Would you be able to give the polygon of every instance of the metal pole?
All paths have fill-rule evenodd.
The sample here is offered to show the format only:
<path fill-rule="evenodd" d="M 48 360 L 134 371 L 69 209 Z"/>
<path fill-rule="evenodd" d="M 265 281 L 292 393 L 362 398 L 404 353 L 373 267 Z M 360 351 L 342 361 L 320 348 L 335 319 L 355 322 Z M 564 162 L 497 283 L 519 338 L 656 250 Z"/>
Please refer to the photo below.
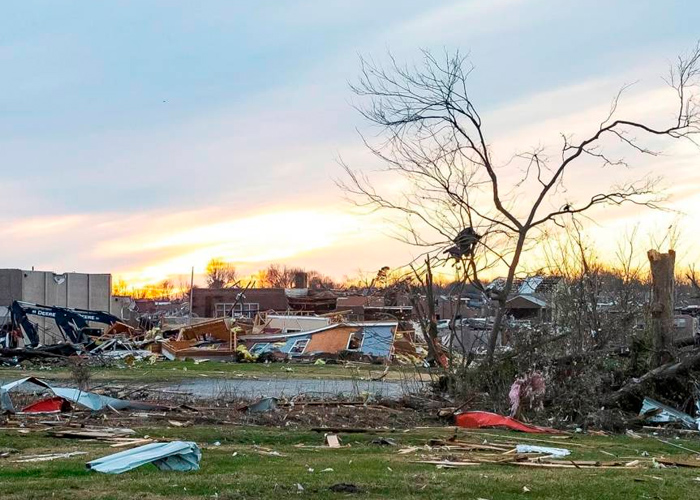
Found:
<path fill-rule="evenodd" d="M 191 279 L 189 295 L 189 307 L 188 322 L 188 326 L 191 326 L 192 321 L 193 295 L 194 271 L 194 267 L 192 265 L 191 272 Z"/>

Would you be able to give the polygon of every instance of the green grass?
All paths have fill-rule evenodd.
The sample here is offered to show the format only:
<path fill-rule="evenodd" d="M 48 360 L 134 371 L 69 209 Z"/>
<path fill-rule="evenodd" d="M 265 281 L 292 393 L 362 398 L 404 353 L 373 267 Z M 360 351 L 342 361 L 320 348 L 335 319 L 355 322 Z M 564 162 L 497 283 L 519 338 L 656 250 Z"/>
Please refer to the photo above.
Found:
<path fill-rule="evenodd" d="M 186 428 L 139 428 L 139 435 L 197 441 L 202 448 L 203 456 L 200 471 L 189 473 L 163 472 L 149 466 L 115 476 L 85 471 L 84 462 L 116 451 L 104 443 L 50 438 L 38 434 L 20 435 L 13 431 L 0 431 L 0 447 L 15 447 L 25 454 L 53 451 L 87 451 L 90 455 L 51 462 L 28 464 L 12 464 L 12 458 L 0 459 L 0 489 L 3 499 L 80 499 L 213 498 L 345 498 L 351 495 L 358 498 L 577 499 L 605 499 L 648 498 L 677 499 L 690 498 L 697 489 L 700 469 L 680 468 L 625 470 L 528 469 L 511 466 L 479 466 L 457 469 L 438 469 L 433 466 L 411 463 L 418 455 L 397 455 L 397 448 L 370 444 L 377 434 L 340 434 L 344 443 L 352 446 L 344 449 L 300 448 L 296 444 L 321 445 L 323 436 L 306 430 L 269 428 L 199 427 Z M 571 447 L 575 459 L 613 459 L 601 453 L 601 449 L 620 456 L 638 457 L 644 450 L 653 456 L 667 456 L 685 452 L 651 439 L 634 440 L 626 437 L 576 437 L 561 444 L 584 444 L 591 448 Z M 400 446 L 423 445 L 430 437 L 448 437 L 452 430 L 393 431 L 378 431 L 379 435 L 391 436 Z M 330 492 L 329 486 L 342 482 L 356 484 L 363 493 L 352 495 Z M 282 457 L 265 456 L 256 452 L 254 445 L 270 448 L 286 455 Z M 687 440 L 672 441 L 699 450 L 700 442 Z M 534 436 L 499 432 L 509 439 Z M 304 488 L 300 494 L 297 483 Z M 334 471 L 321 472 L 329 467 Z"/>
<path fill-rule="evenodd" d="M 246 363 L 208 362 L 196 364 L 192 361 L 161 361 L 154 364 L 146 362 L 137 362 L 131 368 L 122 363 L 117 366 L 91 368 L 93 380 L 147 380 L 152 382 L 175 381 L 197 377 L 228 378 L 228 379 L 257 377 L 261 379 L 284 378 L 353 379 L 375 377 L 382 374 L 385 366 L 377 365 L 363 365 L 355 367 L 339 365 L 316 365 L 273 363 L 269 364 L 259 363 Z M 6 368 L 0 368 L 0 379 L 9 380 L 29 375 L 54 379 L 66 379 L 71 376 L 67 367 L 53 367 L 49 370 Z M 392 367 L 384 380 L 404 380 L 420 377 L 428 381 L 429 375 L 422 370 L 420 374 L 414 367 Z"/>

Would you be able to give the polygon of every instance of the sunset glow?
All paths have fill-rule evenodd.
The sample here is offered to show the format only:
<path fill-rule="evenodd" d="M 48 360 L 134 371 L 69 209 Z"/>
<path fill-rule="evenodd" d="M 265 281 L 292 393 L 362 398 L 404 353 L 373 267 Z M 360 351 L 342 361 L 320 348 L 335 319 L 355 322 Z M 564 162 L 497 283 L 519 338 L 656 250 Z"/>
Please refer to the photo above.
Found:
<path fill-rule="evenodd" d="M 562 133 L 579 138 L 600 124 L 620 87 L 634 81 L 618 104 L 624 117 L 662 122 L 674 114 L 674 96 L 663 81 L 669 60 L 692 45 L 697 34 L 688 14 L 675 6 L 629 9 L 600 2 L 600 20 L 574 34 L 561 28 L 588 16 L 591 8 L 560 9 L 554 2 L 497 1 L 493 2 L 449 2 L 436 6 L 418 2 L 361 3 L 339 7 L 300 5 L 269 10 L 254 4 L 241 9 L 226 2 L 210 2 L 200 11 L 187 4 L 164 10 L 146 1 L 116 12 L 99 2 L 64 9 L 48 8 L 37 16 L 36 25 L 18 27 L 28 14 L 20 5 L 5 17 L 0 57 L 8 77 L 0 85 L 0 149 L 3 153 L 3 207 L 0 213 L 3 266 L 10 267 L 109 273 L 135 287 L 186 277 L 193 266 L 199 282 L 209 258 L 224 258 L 247 276 L 272 263 L 310 267 L 340 280 L 385 266 L 403 267 L 423 251 L 392 239 L 396 229 L 388 213 L 366 214 L 346 201 L 336 182 L 343 174 L 338 160 L 370 174 L 382 166 L 365 148 L 358 131 L 371 140 L 378 137 L 353 106 L 359 104 L 347 85 L 359 76 L 358 54 L 385 61 L 387 49 L 407 63 L 421 58 L 420 49 L 462 49 L 475 65 L 472 93 L 480 109 L 494 154 L 503 169 L 515 153 L 541 146 L 553 158 L 560 153 Z M 652 235 L 669 226 L 680 227 L 679 265 L 686 266 L 700 259 L 700 239 L 694 227 L 700 212 L 700 174 L 698 149 L 690 143 L 671 142 L 656 157 L 628 156 L 628 167 L 582 167 L 567 174 L 562 200 L 585 200 L 602 187 L 648 176 L 663 176 L 668 212 L 653 212 L 633 206 L 600 209 L 592 214 L 585 232 L 603 259 L 610 259 L 621 236 L 636 226 L 642 255 Z M 381 176 L 376 187 L 383 192 L 402 193 L 402 180 Z M 628 32 L 642 36 L 622 39 L 606 26 L 624 16 Z M 164 31 L 156 33 L 139 19 L 158 17 Z M 572 67 L 571 55 L 585 45 L 588 53 Z M 526 256 L 527 267 L 538 267 L 538 251 Z M 93 22 L 79 22 L 87 14 Z"/>

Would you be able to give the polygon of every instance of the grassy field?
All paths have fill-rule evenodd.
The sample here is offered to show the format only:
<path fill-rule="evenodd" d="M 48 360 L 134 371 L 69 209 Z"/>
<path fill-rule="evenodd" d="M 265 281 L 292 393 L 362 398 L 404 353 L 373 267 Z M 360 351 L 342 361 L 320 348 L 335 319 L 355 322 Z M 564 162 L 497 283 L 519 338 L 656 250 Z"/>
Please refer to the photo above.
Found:
<path fill-rule="evenodd" d="M 108 499 L 215 498 L 222 499 L 255 498 L 407 498 L 526 499 L 605 499 L 650 498 L 669 500 L 691 498 L 697 490 L 700 469 L 679 468 L 625 470 L 529 469 L 512 466 L 482 465 L 457 469 L 439 469 L 431 465 L 411 463 L 418 456 L 397 454 L 397 447 L 381 446 L 371 443 L 378 435 L 395 439 L 399 446 L 422 445 L 430 438 L 450 436 L 451 429 L 385 432 L 377 434 L 341 434 L 343 443 L 351 447 L 339 449 L 308 447 L 302 448 L 297 445 L 322 445 L 323 435 L 308 431 L 271 428 L 191 427 L 187 428 L 140 428 L 137 434 L 196 441 L 202 449 L 201 469 L 196 472 L 163 472 L 150 465 L 119 475 L 106 475 L 85 470 L 84 462 L 116 451 L 104 443 L 44 437 L 38 433 L 23 435 L 13 431 L 0 431 L 0 446 L 18 449 L 19 453 L 0 459 L 0 489 L 2 499 Z M 612 459 L 598 450 L 603 450 L 621 457 L 639 457 L 645 452 L 656 457 L 687 453 L 650 438 L 641 439 L 577 436 L 569 442 L 575 459 Z M 89 455 L 43 463 L 11 463 L 24 454 L 85 450 Z M 332 492 L 329 488 L 336 483 L 352 483 L 362 491 L 354 494 Z M 700 441 L 673 440 L 678 444 L 700 449 Z M 256 446 L 279 452 L 285 456 L 266 456 Z M 511 439 L 524 438 L 522 434 L 498 432 Z"/>
<path fill-rule="evenodd" d="M 146 362 L 138 362 L 130 367 L 122 363 L 117 366 L 91 368 L 92 378 L 97 381 L 132 380 L 159 382 L 175 381 L 200 377 L 207 377 L 228 379 L 247 378 L 271 379 L 275 378 L 346 379 L 371 378 L 382 375 L 385 367 L 380 365 L 316 365 L 273 363 L 269 364 L 259 363 L 240 363 L 208 362 L 196 364 L 192 361 L 160 361 L 153 364 Z M 63 367 L 51 367 L 50 370 L 6 368 L 0 368 L 0 380 L 10 380 L 30 375 L 55 379 L 70 379 L 70 369 Z M 418 370 L 413 367 L 392 366 L 383 380 L 402 380 L 421 377 L 425 380 L 430 379 L 425 370 Z"/>

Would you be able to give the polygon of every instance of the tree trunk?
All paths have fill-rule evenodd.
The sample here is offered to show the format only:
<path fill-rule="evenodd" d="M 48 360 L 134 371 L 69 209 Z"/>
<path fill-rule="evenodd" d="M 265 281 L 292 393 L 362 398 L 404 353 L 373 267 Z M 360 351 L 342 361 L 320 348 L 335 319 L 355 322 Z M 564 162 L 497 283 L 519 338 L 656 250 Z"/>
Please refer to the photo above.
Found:
<path fill-rule="evenodd" d="M 509 270 L 507 278 L 503 288 L 498 295 L 498 309 L 494 320 L 494 324 L 490 333 L 487 349 L 487 361 L 489 364 L 493 362 L 495 350 L 497 345 L 498 337 L 501 332 L 505 311 L 505 305 L 512 288 L 515 277 L 515 273 L 517 268 L 524 244 L 526 235 L 529 228 L 521 229 L 512 260 L 509 266 Z"/>
<path fill-rule="evenodd" d="M 503 321 L 505 313 L 505 304 L 506 300 L 499 297 L 498 303 L 499 303 L 494 322 L 488 341 L 487 352 L 487 360 L 490 364 L 493 360 L 494 353 L 496 348 L 499 335 L 501 333 Z"/>
<path fill-rule="evenodd" d="M 447 369 L 446 360 L 439 346 L 440 344 L 438 336 L 437 321 L 435 307 L 435 302 L 432 271 L 429 259 L 426 259 L 426 297 L 428 308 L 428 336 L 429 346 L 432 346 L 432 354 L 437 365 Z"/>
<path fill-rule="evenodd" d="M 655 250 L 649 250 L 647 254 L 650 263 L 652 282 L 652 293 L 650 310 L 654 352 L 653 363 L 657 367 L 669 362 L 673 359 L 671 349 L 673 342 L 674 288 L 674 277 L 675 251 L 670 249 L 668 253 L 662 254 Z"/>
<path fill-rule="evenodd" d="M 418 315 L 420 325 L 424 333 L 429 354 L 429 358 L 434 360 L 437 365 L 442 368 L 446 368 L 445 363 L 445 359 L 438 347 L 439 343 L 435 307 L 433 288 L 433 277 L 429 259 L 426 259 L 426 278 L 424 283 L 420 280 L 426 297 L 425 302 L 428 311 L 425 311 L 417 293 L 412 293 L 410 299 L 413 306 Z"/>

